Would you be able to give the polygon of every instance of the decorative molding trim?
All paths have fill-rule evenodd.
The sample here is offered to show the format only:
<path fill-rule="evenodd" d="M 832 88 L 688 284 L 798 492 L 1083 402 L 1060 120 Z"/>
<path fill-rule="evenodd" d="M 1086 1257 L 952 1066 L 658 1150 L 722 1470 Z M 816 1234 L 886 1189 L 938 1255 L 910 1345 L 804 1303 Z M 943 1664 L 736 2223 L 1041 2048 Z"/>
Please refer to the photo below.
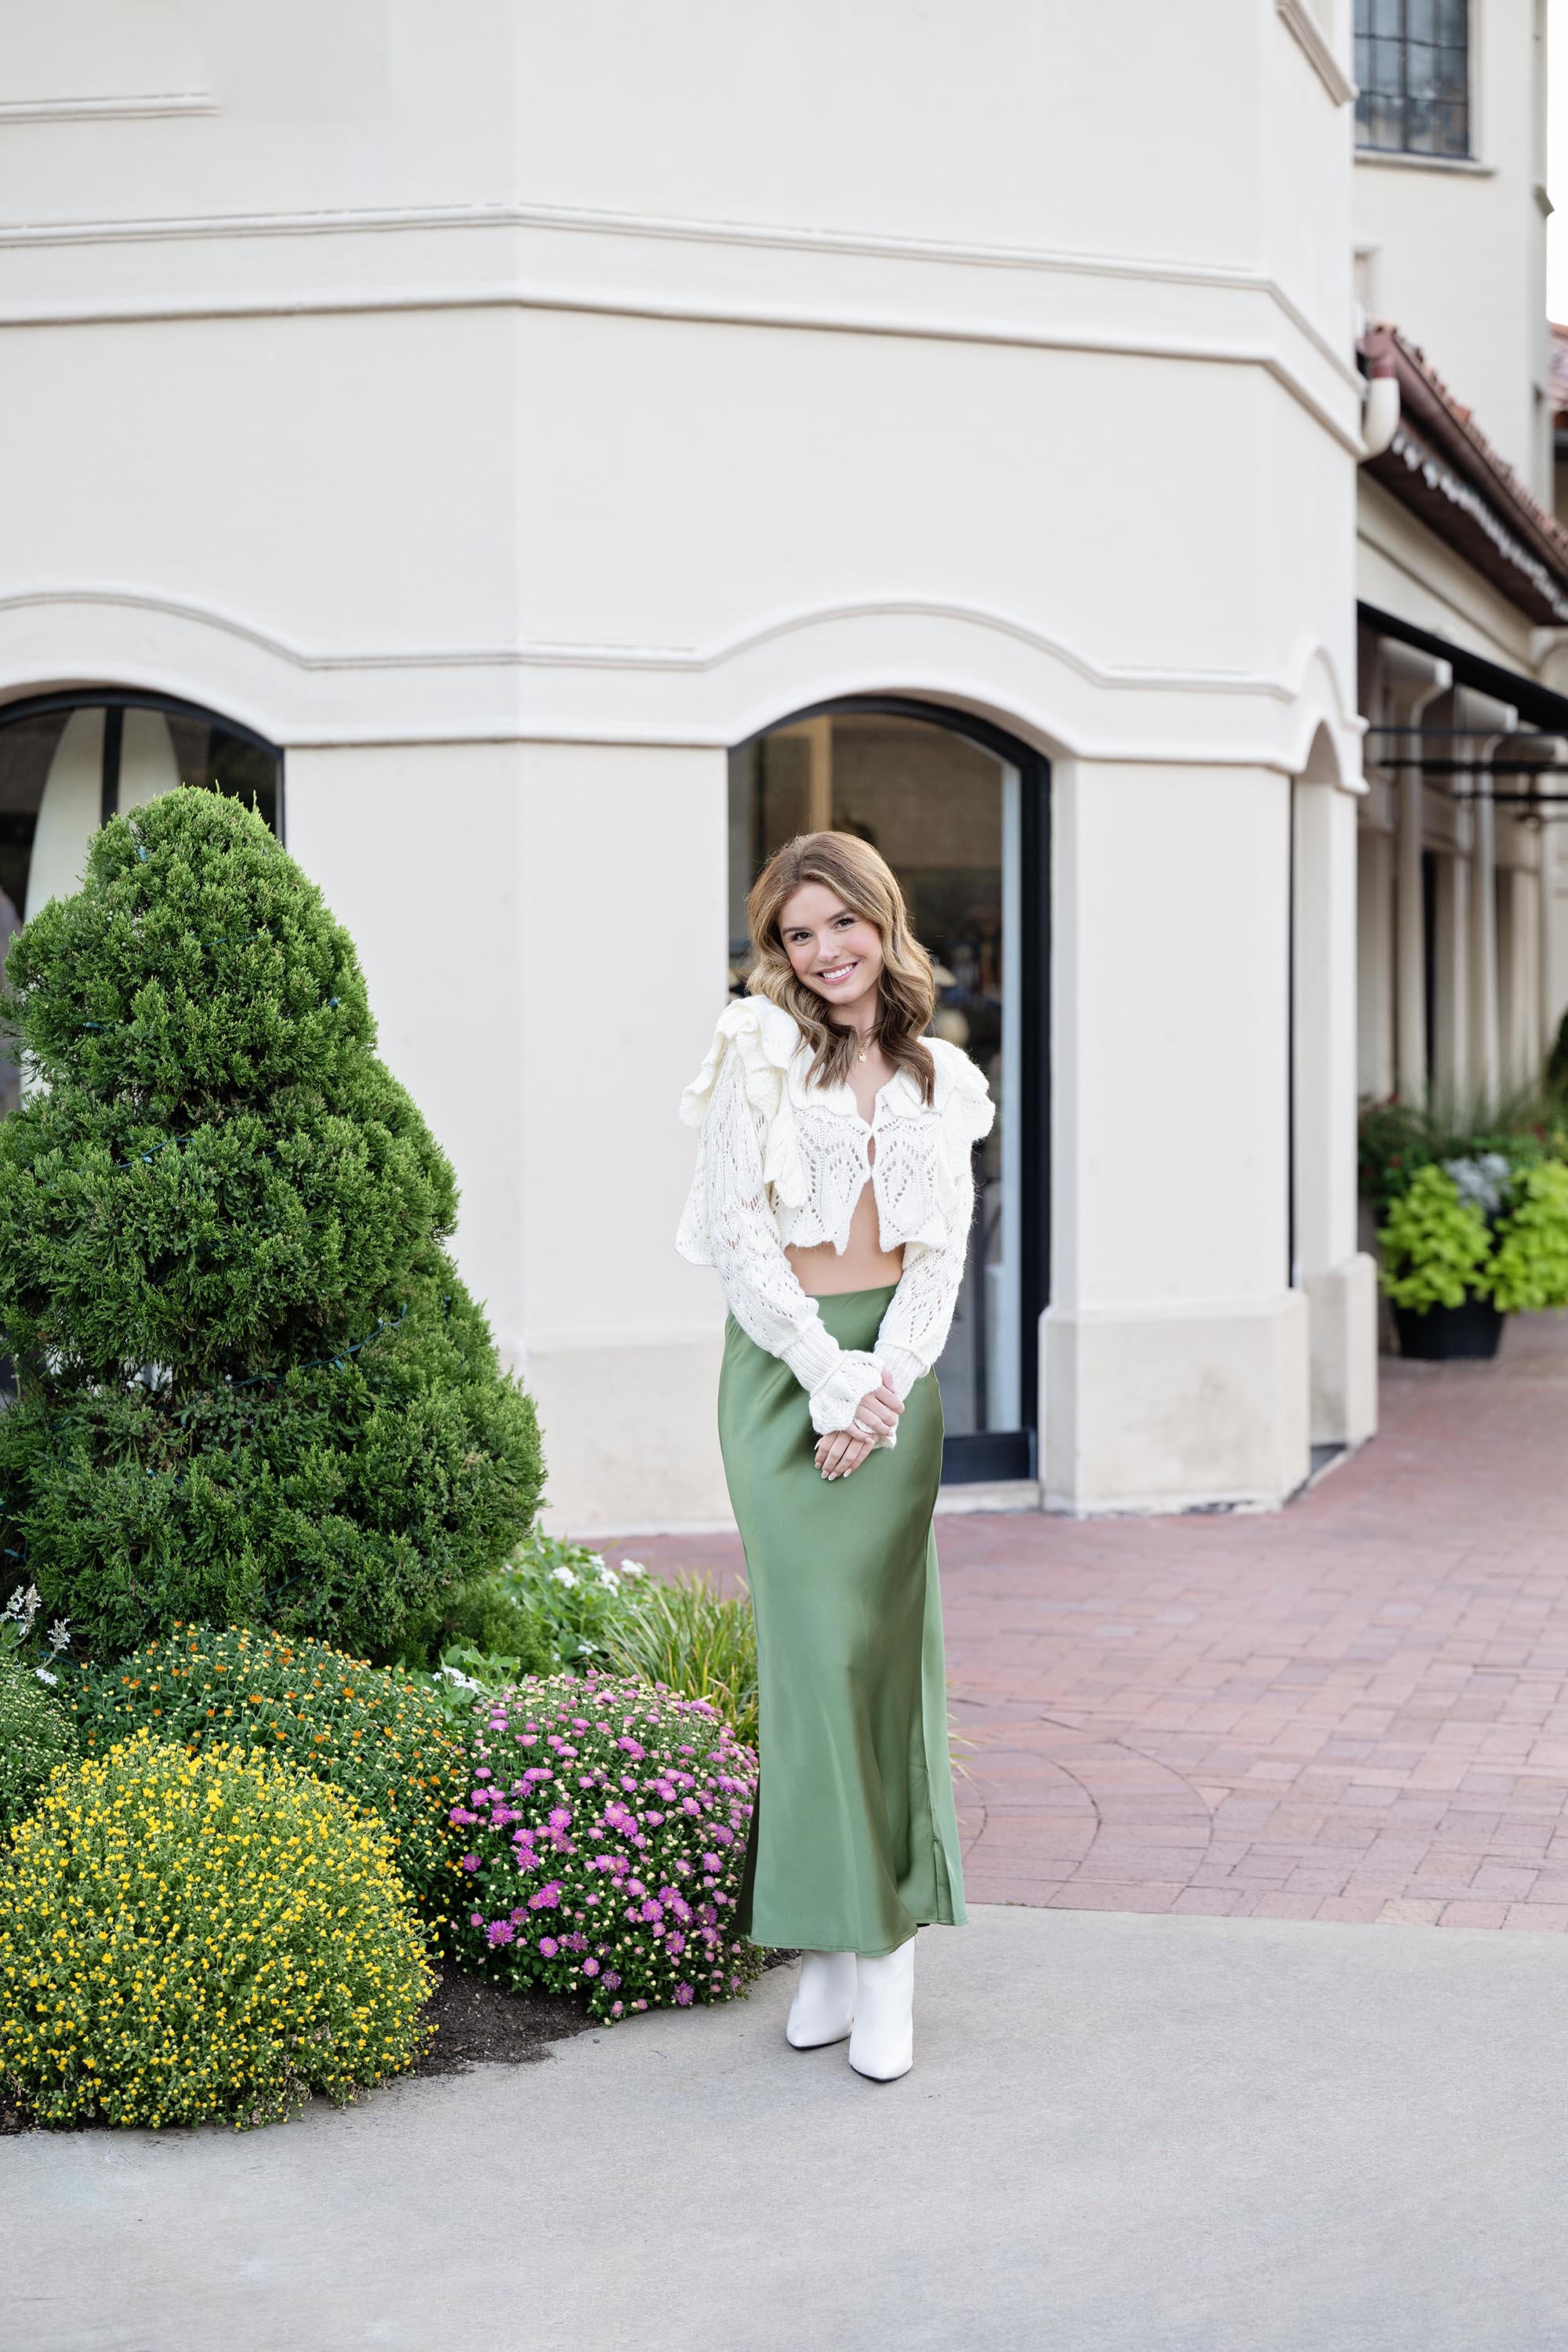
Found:
<path fill-rule="evenodd" d="M 448 292 L 432 288 L 378 291 L 359 297 L 289 295 L 224 301 L 213 298 L 110 305 L 102 302 L 0 310 L 0 325 L 18 330 L 79 325 L 128 325 L 225 318 L 281 318 L 500 309 L 690 323 L 873 336 L 886 339 L 1075 352 L 1256 368 L 1274 381 L 1332 440 L 1359 461 L 1365 454 L 1358 421 L 1348 425 L 1268 343 L 1142 333 L 1120 335 L 1084 327 L 1053 332 L 1042 327 L 970 323 L 927 315 L 874 317 L 816 306 L 681 299 L 661 301 L 629 294 L 566 294 L 557 288 L 516 284 Z"/>
<path fill-rule="evenodd" d="M 1261 272 L 1224 265 L 920 238 L 759 223 L 728 222 L 524 204 L 514 205 L 436 206 L 35 224 L 0 227 L 0 249 L 100 244 L 180 242 L 230 238 L 304 237 L 478 229 L 534 229 L 575 236 L 616 237 L 1060 275 L 1210 289 L 1261 296 L 1271 301 L 1358 396 L 1362 381 L 1351 357 L 1319 329 L 1275 280 Z"/>
<path fill-rule="evenodd" d="M 1302 772 L 1320 724 L 1333 735 L 1345 789 L 1358 789 L 1360 722 L 1325 645 L 1303 645 L 1285 676 L 1103 666 L 1028 626 L 975 608 L 937 601 L 893 600 L 796 614 L 708 646 L 521 644 L 315 651 L 197 604 L 119 587 L 58 586 L 0 597 L 0 704 L 48 685 L 110 680 L 226 709 L 289 750 L 437 743 L 591 743 L 725 749 L 810 699 L 870 689 L 915 693 L 999 719 L 1055 757 Z"/>
<path fill-rule="evenodd" d="M 1299 43 L 1336 106 L 1352 101 L 1357 94 L 1355 84 L 1347 77 L 1303 0 L 1276 0 L 1277 13 Z"/>
<path fill-rule="evenodd" d="M 1068 646 L 1026 625 L 981 608 L 945 602 L 891 598 L 825 607 L 772 623 L 710 649 L 535 643 L 520 645 L 512 658 L 524 667 L 582 667 L 699 673 L 711 671 L 784 638 L 826 625 L 860 620 L 907 619 L 946 621 L 1002 635 L 1068 667 L 1097 689 L 1213 694 L 1264 695 L 1289 703 L 1295 691 L 1282 681 L 1239 671 L 1166 671 L 1095 663 Z"/>
<path fill-rule="evenodd" d="M 216 102 L 209 94 L 194 92 L 160 94 L 41 99 L 0 101 L 0 126 L 16 123 L 84 121 L 161 119 L 174 116 L 205 116 L 217 112 Z"/>
<path fill-rule="evenodd" d="M 1065 666 L 1089 684 L 1100 689 L 1254 696 L 1291 703 L 1299 689 L 1281 680 L 1242 671 L 1167 671 L 1098 663 L 1028 626 L 980 608 L 936 601 L 900 599 L 856 602 L 791 615 L 709 648 L 522 640 L 512 646 L 376 648 L 319 654 L 216 610 L 148 593 L 105 587 L 50 588 L 0 596 L 0 614 L 59 606 L 106 606 L 147 612 L 221 631 L 307 672 L 442 670 L 476 667 L 580 669 L 687 674 L 709 673 L 778 640 L 826 625 L 859 620 L 919 619 L 947 621 L 1001 634 Z"/>
<path fill-rule="evenodd" d="M 1495 176 L 1497 167 L 1474 158 L 1428 155 L 1401 151 L 1380 150 L 1358 146 L 1354 151 L 1355 164 L 1480 177 Z"/>

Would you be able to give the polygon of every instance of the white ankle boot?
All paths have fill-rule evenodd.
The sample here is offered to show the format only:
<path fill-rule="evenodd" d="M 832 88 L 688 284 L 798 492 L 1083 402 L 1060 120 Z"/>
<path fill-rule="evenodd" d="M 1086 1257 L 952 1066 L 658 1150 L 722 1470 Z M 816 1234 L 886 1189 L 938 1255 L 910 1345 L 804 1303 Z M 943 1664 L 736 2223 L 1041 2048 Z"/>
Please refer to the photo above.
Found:
<path fill-rule="evenodd" d="M 848 2054 L 854 2071 L 876 2081 L 891 2081 L 909 2072 L 912 2065 L 912 2008 L 915 1938 L 911 1938 L 889 1955 L 858 1958 L 854 2020 Z"/>
<path fill-rule="evenodd" d="M 857 1958 L 853 1952 L 807 1951 L 802 1953 L 798 1985 L 786 2022 L 786 2039 L 795 2049 L 816 2048 L 840 2042 L 849 2034 L 855 2016 L 857 1993 Z"/>

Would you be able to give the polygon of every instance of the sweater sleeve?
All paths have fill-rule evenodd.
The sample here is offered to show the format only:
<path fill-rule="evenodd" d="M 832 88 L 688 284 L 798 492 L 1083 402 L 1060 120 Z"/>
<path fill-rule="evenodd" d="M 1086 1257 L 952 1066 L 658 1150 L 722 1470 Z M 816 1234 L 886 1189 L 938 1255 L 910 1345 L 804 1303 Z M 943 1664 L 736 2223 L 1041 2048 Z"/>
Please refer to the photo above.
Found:
<path fill-rule="evenodd" d="M 909 1259 L 879 1329 L 876 1353 L 889 1381 L 900 1398 L 907 1398 L 917 1379 L 932 1369 L 945 1346 L 966 1265 L 969 1218 L 940 1246 L 929 1247 Z M 966 1195 L 972 1215 L 973 1193 L 971 1178 Z"/>
<path fill-rule="evenodd" d="M 900 1397 L 907 1397 L 916 1380 L 933 1368 L 946 1343 L 967 1262 L 969 1238 L 974 1210 L 973 1148 L 990 1131 L 995 1108 L 982 1071 L 963 1052 L 940 1041 L 931 1041 L 937 1064 L 942 1150 L 944 1161 L 945 1232 L 942 1242 L 906 1257 L 905 1269 L 879 1327 L 876 1353 L 889 1381 Z"/>
<path fill-rule="evenodd" d="M 820 1435 L 850 1427 L 862 1397 L 880 1383 L 881 1372 L 875 1355 L 841 1349 L 823 1323 L 816 1302 L 803 1290 L 784 1253 L 766 1190 L 757 1116 L 747 1097 L 742 1056 L 727 1052 L 715 1076 L 703 1123 L 703 1181 L 709 1250 L 736 1322 L 758 1346 L 783 1360 L 808 1394 L 812 1424 Z"/>

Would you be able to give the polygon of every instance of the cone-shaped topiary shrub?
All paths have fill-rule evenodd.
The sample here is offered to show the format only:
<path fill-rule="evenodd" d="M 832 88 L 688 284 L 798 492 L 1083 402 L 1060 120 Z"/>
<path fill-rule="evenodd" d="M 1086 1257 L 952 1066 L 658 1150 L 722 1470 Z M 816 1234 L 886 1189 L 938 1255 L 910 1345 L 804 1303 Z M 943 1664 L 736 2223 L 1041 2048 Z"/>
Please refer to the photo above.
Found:
<path fill-rule="evenodd" d="M 407 1095 L 383 1066 L 353 944 L 258 815 L 216 794 L 184 787 L 114 821 L 96 838 L 82 891 L 40 910 L 12 945 L 1 1017 L 31 1059 L 38 1088 L 0 1129 L 0 1328 L 18 1370 L 18 1398 L 0 1417 L 0 1570 L 27 1578 L 98 1656 L 127 1649 L 178 1622 L 256 1623 L 327 1636 L 374 1657 L 396 1655 L 405 1624 L 503 1556 L 532 1522 L 541 1475 L 531 1404 L 499 1368 L 486 1324 L 440 1246 L 456 1217 L 454 1176 Z"/>

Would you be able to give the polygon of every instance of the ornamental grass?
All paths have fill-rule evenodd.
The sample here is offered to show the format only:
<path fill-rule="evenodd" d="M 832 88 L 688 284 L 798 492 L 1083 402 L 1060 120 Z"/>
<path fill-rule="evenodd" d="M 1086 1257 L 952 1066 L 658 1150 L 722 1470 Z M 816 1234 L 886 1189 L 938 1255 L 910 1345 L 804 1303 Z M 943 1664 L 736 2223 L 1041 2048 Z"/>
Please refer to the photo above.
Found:
<path fill-rule="evenodd" d="M 460 1843 L 449 1822 L 450 1811 L 468 1785 L 463 1750 L 434 1695 L 399 1672 L 374 1667 L 321 1643 L 237 1629 L 220 1632 L 188 1626 L 83 1679 L 76 1704 L 83 1750 L 100 1754 L 142 1727 L 195 1753 L 222 1741 L 289 1758 L 377 1815 L 393 1840 L 396 1865 L 428 1920 L 443 1924 L 461 1896 Z"/>
<path fill-rule="evenodd" d="M 289 1760 L 225 1748 L 194 1756 L 140 1732 L 131 1741 L 55 1776 L 39 1809 L 15 1832 L 11 1870 L 0 1876 L 0 2077 L 13 2101 L 42 2124 L 160 2126 L 226 2119 L 238 2127 L 281 2118 L 318 2089 L 335 2105 L 412 2062 L 426 2038 L 420 2013 L 433 1986 L 421 1929 L 380 1827 Z"/>
<path fill-rule="evenodd" d="M 684 1696 L 706 1699 L 743 1746 L 755 1749 L 759 1737 L 759 1695 L 755 1628 L 749 1596 L 721 1597 L 704 1577 L 683 1572 L 668 1583 L 646 1580 L 633 1588 L 634 1600 L 613 1618 L 605 1643 L 613 1667 L 646 1681 L 663 1684 Z"/>
<path fill-rule="evenodd" d="M 528 1680 L 476 1707 L 471 1788 L 451 1819 L 466 1833 L 472 1900 L 463 1907 L 462 1957 L 504 1984 L 573 1994 L 605 2022 L 653 2008 L 725 2000 L 741 1993 L 760 1970 L 763 1955 L 740 1934 L 736 1916 L 758 1765 L 706 1702 L 593 1675 Z"/>

